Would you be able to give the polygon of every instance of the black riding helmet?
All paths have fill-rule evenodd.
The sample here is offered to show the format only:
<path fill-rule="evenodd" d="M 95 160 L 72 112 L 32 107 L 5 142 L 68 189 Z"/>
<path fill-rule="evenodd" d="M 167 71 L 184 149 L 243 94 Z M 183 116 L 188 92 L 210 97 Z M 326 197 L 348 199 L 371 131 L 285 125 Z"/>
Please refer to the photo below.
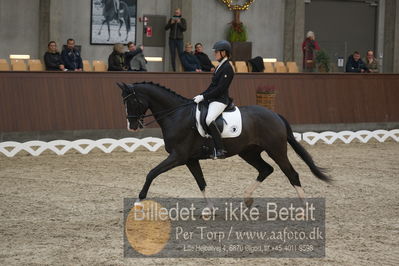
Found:
<path fill-rule="evenodd" d="M 217 42 L 216 42 L 213 47 L 213 50 L 218 51 L 226 51 L 229 56 L 231 53 L 231 45 L 228 41 L 224 40 L 222 40 Z"/>

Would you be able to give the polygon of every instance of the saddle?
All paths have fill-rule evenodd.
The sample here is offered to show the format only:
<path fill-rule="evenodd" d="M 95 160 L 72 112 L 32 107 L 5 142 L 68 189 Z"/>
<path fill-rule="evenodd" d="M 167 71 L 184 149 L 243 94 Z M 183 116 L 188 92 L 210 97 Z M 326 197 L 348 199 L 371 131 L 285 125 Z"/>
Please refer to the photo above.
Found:
<path fill-rule="evenodd" d="M 207 101 L 203 101 L 198 104 L 198 108 L 200 112 L 200 123 L 205 132 L 209 135 L 209 131 L 208 127 L 206 123 L 206 119 L 208 112 L 209 106 L 209 102 Z M 222 114 L 220 114 L 215 121 L 216 125 L 219 130 L 219 132 L 223 132 L 224 126 L 227 123 L 222 116 Z M 236 107 L 232 101 L 231 100 L 228 106 L 227 106 L 223 112 L 234 112 L 236 109 Z"/>

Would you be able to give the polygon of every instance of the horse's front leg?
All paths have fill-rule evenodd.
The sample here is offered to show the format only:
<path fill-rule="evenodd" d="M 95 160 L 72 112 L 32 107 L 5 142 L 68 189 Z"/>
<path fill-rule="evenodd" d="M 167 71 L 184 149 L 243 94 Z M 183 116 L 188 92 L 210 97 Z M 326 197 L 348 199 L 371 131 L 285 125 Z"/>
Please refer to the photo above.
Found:
<path fill-rule="evenodd" d="M 121 36 L 121 29 L 123 25 L 123 20 L 121 19 L 119 19 L 120 26 L 118 30 L 119 36 Z"/>
<path fill-rule="evenodd" d="M 202 170 L 198 160 L 193 159 L 186 163 L 186 165 L 195 179 L 201 192 L 202 192 L 203 196 L 207 203 L 207 207 L 209 210 L 204 212 L 209 212 L 210 210 L 211 212 L 214 207 L 213 203 L 206 195 L 205 189 L 206 187 L 206 182 L 204 178 Z"/>
<path fill-rule="evenodd" d="M 104 24 L 105 24 L 106 20 L 106 18 L 102 23 L 100 28 L 98 32 L 98 35 L 100 35 Z"/>
<path fill-rule="evenodd" d="M 153 180 L 159 175 L 177 166 L 184 164 L 180 162 L 175 154 L 170 154 L 168 157 L 157 166 L 150 171 L 147 176 L 146 179 L 145 183 L 139 195 L 139 200 L 142 200 L 146 198 L 149 188 Z"/>
<path fill-rule="evenodd" d="M 110 31 L 110 25 L 109 21 L 107 21 L 108 31 L 108 40 L 107 41 L 111 40 L 110 39 L 111 32 Z"/>

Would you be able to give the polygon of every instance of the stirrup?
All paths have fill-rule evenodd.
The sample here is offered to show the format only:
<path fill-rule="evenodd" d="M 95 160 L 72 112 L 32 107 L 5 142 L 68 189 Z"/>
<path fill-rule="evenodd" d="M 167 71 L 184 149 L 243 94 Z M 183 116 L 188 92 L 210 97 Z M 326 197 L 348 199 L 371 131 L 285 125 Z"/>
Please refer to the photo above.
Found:
<path fill-rule="evenodd" d="M 214 152 L 212 156 L 210 157 L 214 160 L 219 159 L 225 159 L 226 157 L 226 155 L 227 151 L 226 151 L 222 149 L 223 150 L 218 150 L 214 149 Z"/>

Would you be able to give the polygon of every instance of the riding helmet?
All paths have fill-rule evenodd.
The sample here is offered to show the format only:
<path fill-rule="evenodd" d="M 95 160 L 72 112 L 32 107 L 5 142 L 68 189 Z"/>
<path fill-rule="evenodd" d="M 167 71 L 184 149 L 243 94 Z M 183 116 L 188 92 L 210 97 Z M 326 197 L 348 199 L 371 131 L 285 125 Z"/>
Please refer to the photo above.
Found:
<path fill-rule="evenodd" d="M 213 50 L 218 51 L 227 51 L 230 55 L 231 51 L 231 46 L 230 42 L 229 42 L 225 40 L 221 40 L 221 41 L 216 42 L 213 47 Z"/>

